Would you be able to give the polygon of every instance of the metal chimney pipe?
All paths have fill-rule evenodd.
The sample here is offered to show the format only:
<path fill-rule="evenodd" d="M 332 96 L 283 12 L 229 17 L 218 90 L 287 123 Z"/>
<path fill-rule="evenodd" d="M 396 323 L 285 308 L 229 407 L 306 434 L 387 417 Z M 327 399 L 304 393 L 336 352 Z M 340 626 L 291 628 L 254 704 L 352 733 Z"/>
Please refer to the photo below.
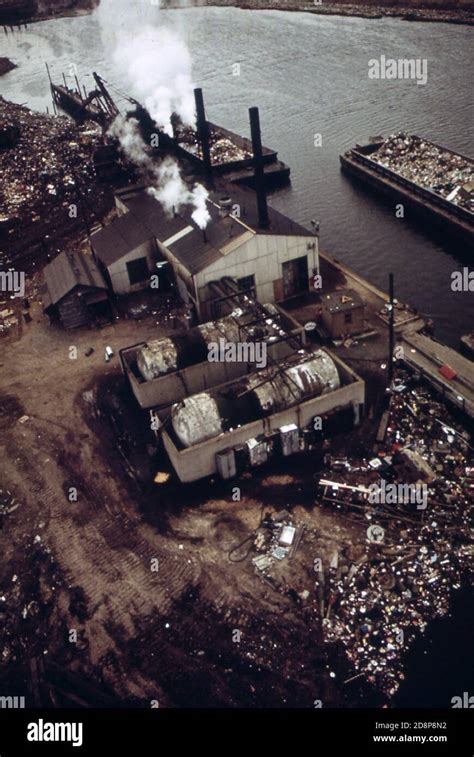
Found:
<path fill-rule="evenodd" d="M 209 131 L 205 113 L 204 103 L 202 89 L 197 87 L 194 91 L 196 110 L 197 132 L 201 146 L 205 171 L 208 183 L 213 190 L 214 187 L 209 140 Z"/>
<path fill-rule="evenodd" d="M 260 228 L 268 228 L 269 224 L 268 209 L 265 188 L 264 170 L 263 165 L 261 135 L 259 117 L 259 112 L 257 107 L 251 107 L 249 111 L 253 151 L 254 157 L 255 187 L 257 195 L 257 201 L 259 224 Z"/>

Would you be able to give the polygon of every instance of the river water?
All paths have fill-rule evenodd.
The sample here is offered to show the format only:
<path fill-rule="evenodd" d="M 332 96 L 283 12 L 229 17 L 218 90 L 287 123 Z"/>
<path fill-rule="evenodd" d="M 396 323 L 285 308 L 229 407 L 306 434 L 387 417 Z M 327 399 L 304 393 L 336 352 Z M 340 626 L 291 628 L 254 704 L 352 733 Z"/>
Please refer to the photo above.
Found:
<path fill-rule="evenodd" d="M 473 82 L 472 28 L 438 23 L 412 23 L 397 19 L 370 19 L 332 17 L 273 11 L 248 11 L 232 8 L 194 8 L 159 12 L 162 23 L 180 27 L 192 53 L 194 81 L 204 89 L 208 118 L 248 136 L 248 106 L 259 105 L 264 143 L 276 149 L 292 171 L 292 187 L 272 195 L 271 204 L 307 227 L 313 217 L 321 222 L 321 248 L 349 265 L 386 290 L 389 270 L 394 271 L 397 296 L 435 319 L 437 337 L 457 347 L 460 335 L 474 327 L 474 295 L 451 291 L 451 273 L 472 262 L 472 255 L 462 245 L 434 240 L 421 226 L 395 217 L 394 209 L 340 175 L 338 154 L 371 135 L 407 130 L 467 154 L 474 154 L 472 125 L 473 109 L 469 82 Z M 84 17 L 58 19 L 31 25 L 25 30 L 0 37 L 0 50 L 21 65 L 0 80 L 0 90 L 5 97 L 43 111 L 51 104 L 45 66 L 47 60 L 57 81 L 72 62 L 76 64 L 81 82 L 91 89 L 93 68 L 121 89 L 130 92 L 125 82 L 121 81 L 100 33 L 96 14 Z M 367 75 L 368 60 L 383 55 L 395 58 L 420 58 L 428 60 L 428 82 L 424 87 L 411 80 L 370 80 Z M 314 134 L 322 136 L 322 146 L 314 147 Z M 235 63 L 241 64 L 237 76 Z"/>

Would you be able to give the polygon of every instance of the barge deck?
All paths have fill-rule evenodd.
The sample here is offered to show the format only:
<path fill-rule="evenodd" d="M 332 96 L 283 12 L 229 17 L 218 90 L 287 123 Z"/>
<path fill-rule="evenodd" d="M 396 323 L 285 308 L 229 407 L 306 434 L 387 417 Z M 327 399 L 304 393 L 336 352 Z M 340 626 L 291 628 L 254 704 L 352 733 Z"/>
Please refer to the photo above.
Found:
<path fill-rule="evenodd" d="M 469 244 L 471 251 L 474 246 L 474 183 L 460 177 L 458 187 L 446 197 L 439 192 L 415 182 L 390 167 L 377 161 L 374 155 L 385 143 L 379 140 L 365 145 L 357 145 L 340 157 L 341 170 L 395 201 L 401 203 L 415 215 Z M 462 160 L 470 168 L 472 164 L 472 174 L 474 178 L 474 161 L 470 158 L 453 152 L 439 145 L 425 141 L 426 146 L 438 150 L 447 160 Z M 468 198 L 463 206 L 453 201 L 453 195 L 459 194 L 460 190 Z M 443 173 L 442 165 L 436 176 Z"/>

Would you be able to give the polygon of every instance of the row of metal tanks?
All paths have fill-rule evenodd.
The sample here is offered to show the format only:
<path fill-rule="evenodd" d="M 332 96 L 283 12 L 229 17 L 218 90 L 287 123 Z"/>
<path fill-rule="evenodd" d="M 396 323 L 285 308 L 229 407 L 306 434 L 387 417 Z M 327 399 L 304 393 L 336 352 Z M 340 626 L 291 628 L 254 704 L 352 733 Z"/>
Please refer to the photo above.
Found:
<path fill-rule="evenodd" d="M 225 479 L 234 477 L 247 462 L 251 466 L 261 465 L 275 455 L 286 457 L 311 448 L 315 432 L 327 432 L 329 416 L 346 415 L 339 425 L 347 427 L 347 414 L 351 415 L 352 426 L 358 424 L 363 412 L 365 400 L 365 386 L 363 381 L 334 355 L 323 349 L 310 350 L 300 349 L 278 363 L 185 398 L 171 406 L 168 417 L 163 423 L 157 423 L 157 430 L 174 470 L 183 483 L 218 474 Z"/>
<path fill-rule="evenodd" d="M 287 409 L 305 400 L 331 392 L 340 387 L 339 375 L 334 361 L 323 350 L 301 356 L 302 362 L 279 369 L 274 367 L 254 373 L 223 388 L 197 394 L 173 405 L 170 416 L 173 433 L 183 448 L 188 449 L 248 425 L 257 420 Z M 225 480 L 235 477 L 240 470 L 261 465 L 276 455 L 287 457 L 310 448 L 313 442 L 313 429 L 300 430 L 295 422 L 280 426 L 274 434 L 263 433 L 249 439 L 235 447 L 215 452 L 216 472 Z"/>
<path fill-rule="evenodd" d="M 141 408 L 155 411 L 161 419 L 167 417 L 169 408 L 174 403 L 214 386 L 225 383 L 257 369 L 258 355 L 247 349 L 248 361 L 225 361 L 210 362 L 209 357 L 209 345 L 248 345 L 260 343 L 260 356 L 270 363 L 280 361 L 305 345 L 305 333 L 303 327 L 278 306 L 271 304 L 262 305 L 247 297 L 247 302 L 233 302 L 229 312 L 221 318 L 153 340 L 136 344 L 120 350 L 122 369 L 132 392 Z"/>
<path fill-rule="evenodd" d="M 179 479 L 188 483 L 217 473 L 224 478 L 231 478 L 244 464 L 259 465 L 276 453 L 286 457 L 308 447 L 316 416 L 328 416 L 337 411 L 351 410 L 354 423 L 359 420 L 365 401 L 365 383 L 338 358 L 326 350 L 306 348 L 304 329 L 278 306 L 258 303 L 248 298 L 224 317 L 176 334 L 120 350 L 123 372 L 141 410 L 150 411 L 152 427 L 163 446 Z M 258 365 L 255 360 L 227 359 L 225 351 L 217 362 L 209 359 L 209 345 L 220 340 L 224 346 L 266 344 L 265 363 Z"/>

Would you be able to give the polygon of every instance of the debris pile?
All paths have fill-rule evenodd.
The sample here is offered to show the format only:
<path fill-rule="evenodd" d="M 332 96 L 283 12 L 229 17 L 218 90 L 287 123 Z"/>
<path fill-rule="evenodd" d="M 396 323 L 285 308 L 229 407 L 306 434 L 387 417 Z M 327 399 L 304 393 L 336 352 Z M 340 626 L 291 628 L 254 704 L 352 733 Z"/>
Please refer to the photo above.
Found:
<path fill-rule="evenodd" d="M 268 578 L 267 570 L 276 560 L 280 561 L 293 556 L 301 540 L 304 529 L 304 524 L 294 525 L 290 513 L 283 509 L 276 516 L 266 515 L 262 522 L 261 527 L 257 531 L 254 543 L 254 547 L 259 554 L 252 560 L 255 569 L 262 572 Z"/>
<path fill-rule="evenodd" d="M 14 566 L 17 572 L 5 572 L 0 585 L 0 617 L 2 621 L 2 633 L 0 637 L 0 659 L 2 663 L 18 663 L 34 654 L 46 655 L 51 639 L 51 630 L 49 619 L 54 611 L 56 597 L 62 585 L 62 579 L 50 549 L 44 544 L 40 535 L 30 535 L 25 542 L 24 558 Z"/>
<path fill-rule="evenodd" d="M 16 499 L 12 493 L 8 490 L 0 488 L 0 519 L 4 516 L 12 513 L 20 507 L 20 503 Z"/>
<path fill-rule="evenodd" d="M 0 190 L 0 239 L 4 240 L 5 249 L 17 240 L 21 241 L 33 228 L 37 226 L 37 239 L 43 238 L 48 231 L 48 227 L 63 225 L 68 228 L 82 219 L 81 204 L 91 219 L 102 204 L 104 190 L 98 186 L 91 158 L 92 152 L 101 141 L 100 130 L 95 127 L 78 127 L 65 117 L 54 117 L 36 113 L 0 98 L 0 161 L 0 170 L 3 180 Z M 70 213 L 70 205 L 76 206 Z"/>
<path fill-rule="evenodd" d="M 470 211 L 474 211 L 474 166 L 473 162 L 464 157 L 445 150 L 417 136 L 402 132 L 394 135 L 389 136 L 377 150 L 371 154 L 370 158 L 401 176 L 417 184 L 438 194 L 449 201 Z"/>
<path fill-rule="evenodd" d="M 0 334 L 7 331 L 12 327 L 18 324 L 18 319 L 15 315 L 15 311 L 7 307 L 0 310 Z"/>
<path fill-rule="evenodd" d="M 231 162 L 246 160 L 252 157 L 252 153 L 236 144 L 230 138 L 223 135 L 223 133 L 216 129 L 211 127 L 209 130 L 209 138 L 211 161 L 212 165 L 219 165 Z M 197 132 L 189 127 L 183 127 L 180 132 L 179 137 L 180 144 L 191 153 L 197 156 L 202 160 L 203 156 L 200 141 Z"/>
<path fill-rule="evenodd" d="M 345 565 L 340 560 L 322 583 L 324 636 L 327 642 L 342 642 L 355 670 L 391 698 L 395 694 L 403 678 L 404 654 L 417 635 L 424 632 L 430 620 L 448 614 L 451 590 L 460 588 L 462 581 L 472 581 L 474 574 L 474 456 L 469 434 L 457 423 L 431 390 L 404 371 L 398 378 L 391 397 L 385 441 L 377 448 L 378 457 L 370 461 L 355 462 L 341 461 L 334 474 L 331 470 L 332 485 L 325 484 L 322 502 L 334 501 L 342 509 L 341 516 L 370 523 L 364 552 L 359 559 Z M 428 493 L 426 509 L 400 502 L 390 506 L 381 501 L 371 506 L 367 500 L 367 482 L 372 476 L 371 469 L 390 482 L 407 475 L 407 459 L 414 480 L 423 481 Z M 360 481 L 357 487 L 347 483 L 351 478 Z M 378 527 L 378 539 L 370 532 Z M 399 455 L 402 450 L 411 454 Z"/>

